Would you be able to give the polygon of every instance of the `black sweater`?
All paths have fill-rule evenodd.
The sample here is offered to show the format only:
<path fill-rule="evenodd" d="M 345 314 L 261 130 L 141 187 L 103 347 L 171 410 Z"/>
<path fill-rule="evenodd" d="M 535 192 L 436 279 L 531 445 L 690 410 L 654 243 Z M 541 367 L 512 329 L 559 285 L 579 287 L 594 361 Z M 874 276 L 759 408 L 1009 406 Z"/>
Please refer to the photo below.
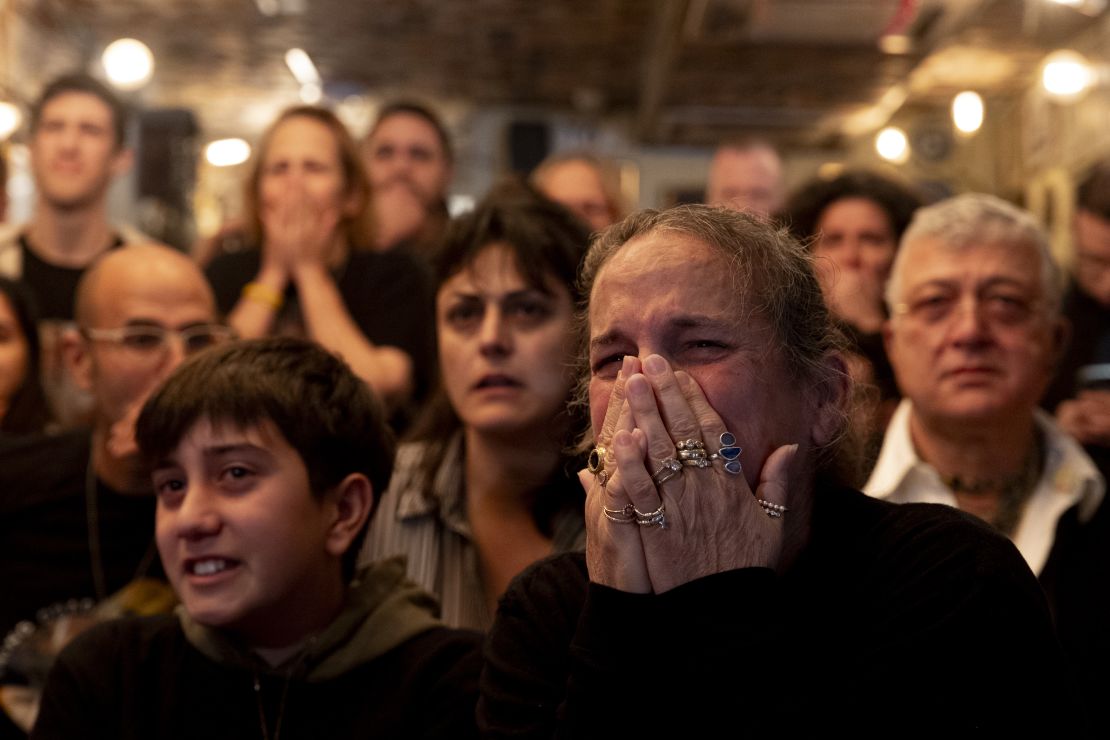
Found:
<path fill-rule="evenodd" d="M 826 736 L 839 729 L 853 736 L 905 737 L 942 732 L 946 735 L 1075 737 L 1081 718 L 1072 703 L 1049 613 L 1035 578 L 1011 543 L 955 509 L 930 505 L 895 506 L 852 491 L 831 489 L 817 492 L 811 543 L 790 571 L 780 576 L 768 569 L 734 570 L 694 581 L 661 595 L 635 595 L 589 583 L 583 554 L 556 555 L 526 571 L 507 592 L 487 643 L 478 714 L 479 726 L 487 737 L 711 737 Z"/>

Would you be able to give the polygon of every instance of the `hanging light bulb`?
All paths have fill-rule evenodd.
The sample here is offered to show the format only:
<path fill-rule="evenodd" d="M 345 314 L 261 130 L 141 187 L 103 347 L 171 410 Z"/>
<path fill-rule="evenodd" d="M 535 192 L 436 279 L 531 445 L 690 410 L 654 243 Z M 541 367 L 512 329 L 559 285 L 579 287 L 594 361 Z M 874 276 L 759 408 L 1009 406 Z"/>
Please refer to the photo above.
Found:
<path fill-rule="evenodd" d="M 12 103 L 0 101 L 0 140 L 4 140 L 10 137 L 20 126 L 22 122 L 22 114 L 19 108 Z"/>
<path fill-rule="evenodd" d="M 211 142 L 205 149 L 206 160 L 214 166 L 219 167 L 233 166 L 244 162 L 250 157 L 251 147 L 246 141 L 240 138 L 227 138 Z"/>
<path fill-rule="evenodd" d="M 910 151 L 908 139 L 905 132 L 900 128 L 889 126 L 880 131 L 876 137 L 875 144 L 876 151 L 884 159 L 899 164 L 905 163 L 909 158 Z"/>
<path fill-rule="evenodd" d="M 980 129 L 984 120 L 984 105 L 982 97 L 974 91 L 964 91 L 956 95 L 953 100 L 951 112 L 954 125 L 961 132 L 968 135 L 973 134 Z"/>
<path fill-rule="evenodd" d="M 1073 50 L 1058 50 L 1046 56 L 1042 69 L 1042 85 L 1048 94 L 1063 101 L 1075 100 L 1082 96 L 1095 82 L 1095 71 L 1085 57 Z"/>
<path fill-rule="evenodd" d="M 299 96 L 302 102 L 308 105 L 314 105 L 320 102 L 323 97 L 323 91 L 320 85 L 315 83 L 307 83 L 300 86 Z"/>
<path fill-rule="evenodd" d="M 154 66 L 153 54 L 145 44 L 135 39 L 125 38 L 112 42 L 105 50 L 102 56 L 102 63 L 109 81 L 118 88 L 125 90 L 135 90 L 146 84 L 151 78 Z"/>
<path fill-rule="evenodd" d="M 296 80 L 302 85 L 311 84 L 321 84 L 321 78 L 317 69 L 310 56 L 303 49 L 293 48 L 286 51 L 285 60 L 287 65 Z"/>

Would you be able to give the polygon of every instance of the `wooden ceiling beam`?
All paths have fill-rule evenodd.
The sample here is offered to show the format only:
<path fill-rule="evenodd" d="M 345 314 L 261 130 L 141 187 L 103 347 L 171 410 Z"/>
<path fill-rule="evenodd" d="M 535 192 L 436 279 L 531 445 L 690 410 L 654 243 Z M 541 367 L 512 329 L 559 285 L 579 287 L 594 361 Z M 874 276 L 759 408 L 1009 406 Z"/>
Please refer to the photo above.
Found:
<path fill-rule="evenodd" d="M 685 21 L 691 0 L 669 0 L 665 2 L 655 4 L 647 41 L 642 58 L 636 122 L 636 137 L 643 142 L 652 142 L 660 138 L 659 124 L 661 112 L 675 62 L 681 49 Z"/>

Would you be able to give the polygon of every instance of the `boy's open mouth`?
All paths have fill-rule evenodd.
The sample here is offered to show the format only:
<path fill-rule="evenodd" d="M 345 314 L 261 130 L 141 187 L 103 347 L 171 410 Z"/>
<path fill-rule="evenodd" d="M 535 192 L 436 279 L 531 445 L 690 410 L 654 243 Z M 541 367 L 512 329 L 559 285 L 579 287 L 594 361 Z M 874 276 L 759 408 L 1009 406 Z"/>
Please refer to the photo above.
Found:
<path fill-rule="evenodd" d="M 192 575 L 204 576 L 216 574 L 238 565 L 238 561 L 233 560 L 220 557 L 211 557 L 186 560 L 184 566 L 186 573 Z"/>

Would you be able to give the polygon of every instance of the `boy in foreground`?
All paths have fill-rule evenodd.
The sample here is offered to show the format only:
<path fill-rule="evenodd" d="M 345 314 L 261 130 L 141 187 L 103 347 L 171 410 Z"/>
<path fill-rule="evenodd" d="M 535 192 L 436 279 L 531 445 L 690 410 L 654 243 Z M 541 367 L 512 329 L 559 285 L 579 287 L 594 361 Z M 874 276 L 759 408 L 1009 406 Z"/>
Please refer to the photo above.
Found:
<path fill-rule="evenodd" d="M 214 349 L 183 365 L 145 405 L 136 427 L 140 448 L 152 465 L 157 504 L 156 538 L 165 571 L 182 603 L 176 616 L 121 620 L 90 630 L 62 653 L 48 681 L 33 738 L 225 738 L 463 737 L 475 734 L 473 718 L 480 664 L 478 636 L 445 628 L 434 618 L 435 601 L 405 580 L 402 561 L 383 561 L 354 572 L 354 563 L 373 510 L 375 493 L 386 489 L 392 468 L 393 441 L 369 389 L 342 362 L 310 342 L 268 338 Z"/>

